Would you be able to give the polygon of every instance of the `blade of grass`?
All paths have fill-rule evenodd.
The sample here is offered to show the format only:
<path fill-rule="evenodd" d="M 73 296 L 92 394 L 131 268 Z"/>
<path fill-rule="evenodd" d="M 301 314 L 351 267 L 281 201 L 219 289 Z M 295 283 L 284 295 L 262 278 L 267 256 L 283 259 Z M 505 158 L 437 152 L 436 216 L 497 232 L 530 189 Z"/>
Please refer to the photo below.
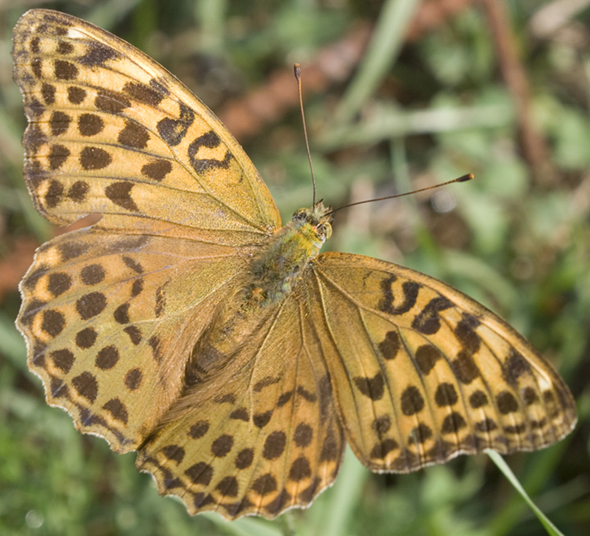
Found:
<path fill-rule="evenodd" d="M 336 122 L 346 123 L 355 115 L 369 96 L 373 93 L 386 72 L 394 62 L 403 43 L 406 29 L 413 17 L 415 11 L 419 4 L 419 0 L 388 0 L 381 13 L 364 59 L 355 78 L 350 85 L 336 113 Z"/>
<path fill-rule="evenodd" d="M 334 487 L 329 506 L 326 510 L 322 525 L 316 533 L 325 536 L 339 536 L 347 533 L 346 529 L 355 511 L 355 505 L 359 503 L 359 498 L 364 488 L 364 483 L 370 473 L 354 455 L 351 449 L 347 447 L 345 453 L 345 458 Z"/>
<path fill-rule="evenodd" d="M 563 459 L 564 454 L 568 445 L 573 440 L 573 434 L 572 434 L 550 448 L 531 454 L 535 457 L 534 468 L 528 470 L 527 474 L 524 479 L 524 486 L 533 494 L 537 494 L 544 484 L 556 470 L 557 465 L 559 460 Z M 490 524 L 493 534 L 500 536 L 509 532 L 519 517 L 524 505 L 520 502 L 511 501 L 493 517 L 494 518 Z M 577 402 L 578 410 L 578 417 L 580 422 L 585 422 L 590 412 L 590 396 L 588 397 L 579 397 Z"/>
<path fill-rule="evenodd" d="M 487 449 L 485 452 L 506 477 L 515 489 L 521 496 L 529 506 L 546 530 L 550 536 L 564 536 L 541 511 L 530 498 L 514 474 L 501 456 L 495 451 Z"/>
<path fill-rule="evenodd" d="M 226 0 L 203 0 L 195 4 L 194 11 L 196 20 L 200 22 L 201 28 L 201 38 L 199 50 L 201 54 L 210 54 L 216 56 L 222 56 L 224 52 L 224 39 L 225 35 L 224 28 L 226 11 L 228 7 Z"/>
<path fill-rule="evenodd" d="M 237 536 L 282 536 L 283 532 L 269 523 L 259 519 L 247 517 L 239 519 L 235 521 L 229 522 L 219 515 L 213 512 L 205 512 L 200 515 L 207 518 L 212 522 L 222 531 L 227 534 L 231 534 Z"/>
<path fill-rule="evenodd" d="M 372 109 L 371 117 L 358 124 L 331 127 L 327 133 L 322 136 L 317 145 L 323 150 L 334 150 L 361 144 L 374 144 L 386 139 L 414 134 L 454 131 L 464 129 L 491 128 L 503 127 L 512 124 L 514 119 L 513 110 L 510 106 L 498 105 L 486 105 L 431 109 L 407 112 L 400 111 L 388 106 L 381 105 Z"/>

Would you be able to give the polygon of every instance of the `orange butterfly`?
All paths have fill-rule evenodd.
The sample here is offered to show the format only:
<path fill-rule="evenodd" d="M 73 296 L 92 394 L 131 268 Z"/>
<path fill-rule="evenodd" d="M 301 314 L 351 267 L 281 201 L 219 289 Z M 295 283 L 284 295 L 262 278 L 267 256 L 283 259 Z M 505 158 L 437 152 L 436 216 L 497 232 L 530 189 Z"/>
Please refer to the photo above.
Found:
<path fill-rule="evenodd" d="M 29 124 L 24 137 L 26 182 L 37 210 L 52 222 L 65 226 L 92 212 L 103 216 L 95 226 L 59 236 L 40 247 L 20 287 L 24 302 L 17 323 L 27 342 L 29 368 L 43 380 L 48 404 L 67 409 L 80 431 L 104 437 L 116 453 L 138 450 L 137 467 L 154 474 L 160 493 L 181 496 L 191 514 L 212 509 L 231 519 L 250 513 L 273 517 L 293 506 L 306 506 L 336 478 L 347 440 L 357 457 L 372 471 L 407 472 L 491 447 L 501 453 L 542 448 L 562 438 L 576 423 L 575 405 L 569 390 L 557 373 L 520 335 L 490 311 L 449 286 L 404 267 L 357 255 L 318 252 L 331 233 L 329 209 L 319 202 L 310 209 L 298 210 L 284 227 L 268 189 L 247 156 L 215 116 L 171 74 L 135 48 L 107 32 L 72 16 L 41 9 L 25 13 L 14 30 L 15 78 L 22 91 Z"/>

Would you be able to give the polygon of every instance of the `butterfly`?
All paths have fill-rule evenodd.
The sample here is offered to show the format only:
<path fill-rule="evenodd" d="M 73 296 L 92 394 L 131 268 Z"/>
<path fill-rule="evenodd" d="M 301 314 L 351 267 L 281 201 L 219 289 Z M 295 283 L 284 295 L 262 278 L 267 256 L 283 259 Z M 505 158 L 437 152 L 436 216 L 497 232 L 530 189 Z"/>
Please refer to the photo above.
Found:
<path fill-rule="evenodd" d="M 116 453 L 137 451 L 137 468 L 154 475 L 160 494 L 180 496 L 191 515 L 211 509 L 230 519 L 254 513 L 271 519 L 291 507 L 305 507 L 336 478 L 346 443 L 370 471 L 404 473 L 490 448 L 504 454 L 543 448 L 559 440 L 573 428 L 577 417 L 571 392 L 554 369 L 510 326 L 480 304 L 441 282 L 401 266 L 359 255 L 319 251 L 331 234 L 330 209 L 321 202 L 297 211 L 284 227 L 269 191 L 244 151 L 211 111 L 175 77 L 137 49 L 100 28 L 63 13 L 34 8 L 23 15 L 14 29 L 14 77 L 22 92 L 29 124 L 24 135 L 26 184 L 37 210 L 51 222 L 65 226 L 90 213 L 102 218 L 89 228 L 69 232 L 42 244 L 20 286 L 22 305 L 16 324 L 27 342 L 29 369 L 42 379 L 48 404 L 66 409 L 79 431 L 104 437 Z"/>

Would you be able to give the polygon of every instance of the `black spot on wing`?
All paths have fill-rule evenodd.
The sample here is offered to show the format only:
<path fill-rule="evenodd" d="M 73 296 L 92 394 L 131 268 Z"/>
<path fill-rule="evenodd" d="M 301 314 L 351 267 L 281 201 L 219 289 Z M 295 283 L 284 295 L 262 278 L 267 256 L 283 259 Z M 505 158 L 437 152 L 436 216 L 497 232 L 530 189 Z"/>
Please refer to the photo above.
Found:
<path fill-rule="evenodd" d="M 208 158 L 198 158 L 198 153 L 201 148 L 213 149 L 219 146 L 221 142 L 218 136 L 212 131 L 211 131 L 196 139 L 188 146 L 188 155 L 192 168 L 198 173 L 203 173 L 211 169 L 218 168 L 227 169 L 230 161 L 232 157 L 230 152 L 227 151 L 223 160 L 212 159 Z"/>
<path fill-rule="evenodd" d="M 453 303 L 442 295 L 431 300 L 414 319 L 412 323 L 412 327 L 423 334 L 430 335 L 437 333 L 441 326 L 439 314 L 442 311 L 453 307 Z"/>
<path fill-rule="evenodd" d="M 121 54 L 111 47 L 108 46 L 101 43 L 94 42 L 88 46 L 86 53 L 78 58 L 78 62 L 81 64 L 91 68 L 97 66 L 103 67 L 106 62 L 113 59 L 118 59 L 122 57 Z"/>
<path fill-rule="evenodd" d="M 165 118 L 158 122 L 157 127 L 159 133 L 163 140 L 170 146 L 178 146 L 184 138 L 188 130 L 194 121 L 194 113 L 191 108 L 182 103 L 179 103 L 180 111 L 180 118 L 176 120 L 169 118 Z"/>
<path fill-rule="evenodd" d="M 382 297 L 378 305 L 380 311 L 393 315 L 398 315 L 407 313 L 415 305 L 421 285 L 417 283 L 408 281 L 402 284 L 403 300 L 398 306 L 394 305 L 396 298 L 393 293 L 392 289 L 392 285 L 398 278 L 394 275 L 393 275 L 381 281 L 380 285 L 382 293 Z"/>
<path fill-rule="evenodd" d="M 518 381 L 518 378 L 524 374 L 531 372 L 531 366 L 521 354 L 513 348 L 511 348 L 509 357 L 505 361 L 502 366 L 503 377 L 507 383 L 513 386 L 517 385 Z"/>

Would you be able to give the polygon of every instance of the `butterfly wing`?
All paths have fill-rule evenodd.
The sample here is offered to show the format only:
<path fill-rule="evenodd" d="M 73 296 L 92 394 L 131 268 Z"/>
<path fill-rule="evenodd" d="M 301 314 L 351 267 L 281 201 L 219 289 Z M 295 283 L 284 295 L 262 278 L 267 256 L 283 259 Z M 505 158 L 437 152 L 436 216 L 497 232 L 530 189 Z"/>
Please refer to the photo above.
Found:
<path fill-rule="evenodd" d="M 461 293 L 440 282 L 406 268 L 367 257 L 337 253 L 326 253 L 319 256 L 305 282 L 307 299 L 331 378 L 335 400 L 347 439 L 358 457 L 369 468 L 376 471 L 408 472 L 433 463 L 441 463 L 460 454 L 473 454 L 489 447 L 503 453 L 543 448 L 557 441 L 571 430 L 576 420 L 575 404 L 570 392 L 555 370 L 511 327 L 491 312 Z"/>
<path fill-rule="evenodd" d="M 13 41 L 14 77 L 22 92 L 29 125 L 24 136 L 26 182 L 37 209 L 53 223 L 68 224 L 89 213 L 102 213 L 101 228 L 121 230 L 146 233 L 146 229 L 161 235 L 197 237 L 218 243 L 240 244 L 258 242 L 281 224 L 278 212 L 267 188 L 243 150 L 210 110 L 170 73 L 137 49 L 111 34 L 84 21 L 62 13 L 36 9 L 23 14 L 15 27 Z"/>
<path fill-rule="evenodd" d="M 92 228 L 59 236 L 41 247 L 20 287 L 23 301 L 17 324 L 27 341 L 29 368 L 43 379 L 48 403 L 68 409 L 80 431 L 102 435 L 119 453 L 136 448 L 178 395 L 186 361 L 197 337 L 206 329 L 220 303 L 230 295 L 247 267 L 246 260 L 281 222 L 269 192 L 242 149 L 210 111 L 173 76 L 141 52 L 107 32 L 67 14 L 44 10 L 31 10 L 21 17 L 14 30 L 14 77 L 22 92 L 29 124 L 24 135 L 26 181 L 35 207 L 53 223 L 68 224 L 91 212 L 103 216 Z"/>
<path fill-rule="evenodd" d="M 90 229 L 62 235 L 39 248 L 33 265 L 21 283 L 23 302 L 17 323 L 27 342 L 29 368 L 43 380 L 48 404 L 65 408 L 72 416 L 79 430 L 105 437 L 116 452 L 135 450 L 180 392 L 185 366 L 194 345 L 214 317 L 219 305 L 230 294 L 245 269 L 245 261 L 235 255 L 233 247 L 157 237 L 116 235 Z"/>
<path fill-rule="evenodd" d="M 336 477 L 343 453 L 344 438 L 334 409 L 330 383 L 317 340 L 299 297 L 291 296 L 281 305 L 268 313 L 251 333 L 247 343 L 238 349 L 222 374 L 186 392 L 162 419 L 162 424 L 139 450 L 137 465 L 140 470 L 154 473 L 160 494 L 181 496 L 191 514 L 213 509 L 230 519 L 249 514 L 259 514 L 271 519 L 292 506 L 307 506 L 322 489 L 331 484 Z"/>

